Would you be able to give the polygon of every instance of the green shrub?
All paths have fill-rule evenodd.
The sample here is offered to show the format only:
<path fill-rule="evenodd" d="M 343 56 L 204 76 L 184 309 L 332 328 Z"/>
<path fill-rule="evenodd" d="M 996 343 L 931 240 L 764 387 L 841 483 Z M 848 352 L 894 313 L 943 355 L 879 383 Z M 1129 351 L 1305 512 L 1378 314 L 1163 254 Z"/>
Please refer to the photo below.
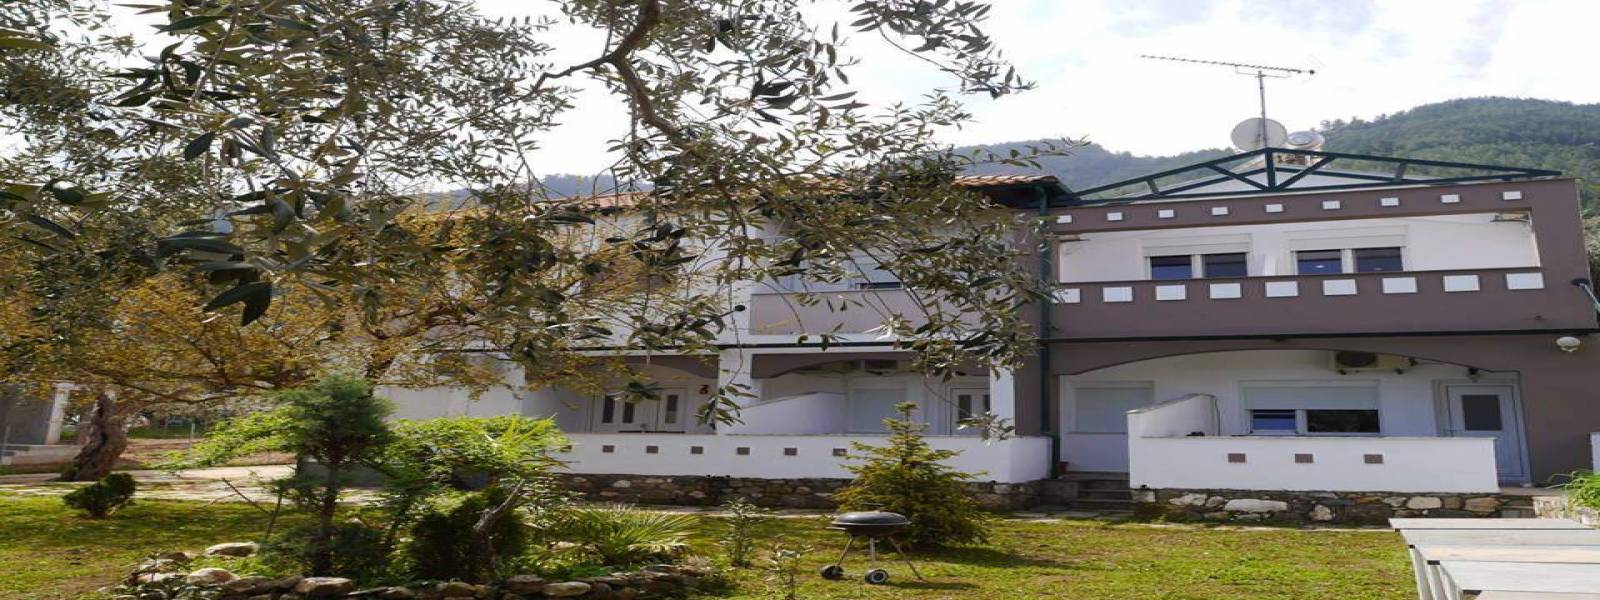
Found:
<path fill-rule="evenodd" d="M 734 567 L 747 567 L 752 565 L 750 558 L 756 539 L 756 528 L 770 520 L 769 511 L 750 503 L 745 498 L 738 498 L 722 506 L 729 514 L 726 520 L 727 528 L 721 537 L 720 542 L 727 552 L 730 565 Z"/>
<path fill-rule="evenodd" d="M 360 581 L 370 581 L 386 574 L 389 558 L 389 552 L 380 530 L 355 522 L 335 524 L 324 542 L 320 526 L 312 524 L 294 526 L 276 535 L 262 546 L 261 559 L 276 572 L 295 574 L 307 572 L 321 561 L 326 561 L 330 573 Z"/>
<path fill-rule="evenodd" d="M 958 455 L 957 451 L 932 449 L 926 442 L 923 435 L 927 425 L 910 420 L 916 404 L 904 403 L 897 406 L 902 419 L 886 418 L 884 422 L 890 432 L 887 445 L 880 447 L 859 443 L 852 444 L 854 450 L 865 455 L 857 457 L 864 463 L 845 467 L 855 475 L 854 481 L 834 496 L 843 511 L 880 510 L 902 514 L 912 522 L 905 539 L 915 544 L 932 545 L 982 543 L 987 541 L 989 516 L 965 490 L 964 483 L 976 475 L 956 471 L 940 463 Z"/>
<path fill-rule="evenodd" d="M 645 563 L 670 559 L 686 550 L 688 537 L 697 522 L 693 517 L 686 515 L 642 510 L 626 505 L 616 505 L 608 507 L 580 508 L 567 511 L 557 519 L 550 532 L 556 540 L 575 544 L 607 566 L 625 568 Z"/>
<path fill-rule="evenodd" d="M 106 518 L 121 508 L 132 503 L 137 485 L 134 479 L 126 473 L 112 473 L 97 481 L 67 494 L 63 497 L 63 501 L 68 507 L 84 511 L 88 517 L 97 519 Z"/>
<path fill-rule="evenodd" d="M 458 501 L 419 515 L 411 529 L 411 539 L 406 548 L 412 576 L 422 579 L 458 580 L 477 583 L 486 581 L 494 576 L 499 557 L 517 556 L 525 549 L 528 541 L 527 529 L 516 511 L 499 512 L 489 525 L 486 543 L 479 543 L 474 531 L 480 519 L 507 500 L 508 494 L 504 488 L 494 486 L 479 492 L 459 495 Z"/>
<path fill-rule="evenodd" d="M 1589 471 L 1574 473 L 1570 481 L 1563 485 L 1569 500 L 1572 504 L 1589 508 L 1600 509 L 1600 473 Z"/>

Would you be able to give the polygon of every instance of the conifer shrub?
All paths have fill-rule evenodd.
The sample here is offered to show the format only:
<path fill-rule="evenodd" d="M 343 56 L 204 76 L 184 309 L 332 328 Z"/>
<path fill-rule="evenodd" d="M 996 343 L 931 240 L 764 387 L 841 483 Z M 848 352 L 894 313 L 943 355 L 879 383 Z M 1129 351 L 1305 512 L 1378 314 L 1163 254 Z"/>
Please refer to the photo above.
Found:
<path fill-rule="evenodd" d="M 137 485 L 134 479 L 126 473 L 112 473 L 91 484 L 70 492 L 63 497 L 63 501 L 68 507 L 86 512 L 87 517 L 97 519 L 106 518 L 118 510 L 132 503 Z"/>
<path fill-rule="evenodd" d="M 912 523 L 904 538 L 914 544 L 932 546 L 983 543 L 988 541 L 990 516 L 966 490 L 964 484 L 979 475 L 957 471 L 941 463 L 959 455 L 958 451 L 933 449 L 923 437 L 928 425 L 911 420 L 916 407 L 914 403 L 902 403 L 896 406 L 901 418 L 888 418 L 883 421 L 890 432 L 885 446 L 875 446 L 858 442 L 851 444 L 860 463 L 845 466 L 855 477 L 851 483 L 835 495 L 843 511 L 881 510 L 905 515 Z"/>

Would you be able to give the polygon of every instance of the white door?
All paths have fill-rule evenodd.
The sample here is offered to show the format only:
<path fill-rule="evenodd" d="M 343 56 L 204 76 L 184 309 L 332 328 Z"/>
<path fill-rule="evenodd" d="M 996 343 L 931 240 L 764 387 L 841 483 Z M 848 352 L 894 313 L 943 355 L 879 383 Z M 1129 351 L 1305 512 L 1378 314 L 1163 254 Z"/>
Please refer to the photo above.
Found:
<path fill-rule="evenodd" d="M 655 413 L 653 427 L 653 431 L 682 433 L 686 431 L 686 423 L 693 416 L 689 414 L 690 409 L 686 390 L 677 388 L 668 388 L 662 390 Z"/>
<path fill-rule="evenodd" d="M 979 428 L 968 427 L 962 429 L 961 421 L 980 416 L 992 412 L 991 394 L 987 387 L 967 387 L 963 388 L 952 388 L 949 395 L 953 400 L 953 418 L 951 422 L 952 433 L 956 435 L 976 435 L 980 433 Z"/>
<path fill-rule="evenodd" d="M 1451 436 L 1490 437 L 1495 439 L 1495 450 L 1498 474 L 1502 481 L 1519 483 L 1528 480 L 1524 465 L 1522 431 L 1515 387 L 1510 385 L 1448 385 L 1446 407 L 1447 417 L 1445 434 Z"/>
<path fill-rule="evenodd" d="M 620 394 L 608 394 L 598 399 L 594 411 L 594 432 L 685 432 L 689 408 L 686 390 L 679 388 L 666 388 L 661 391 L 656 400 L 644 400 L 634 403 L 622 400 Z"/>

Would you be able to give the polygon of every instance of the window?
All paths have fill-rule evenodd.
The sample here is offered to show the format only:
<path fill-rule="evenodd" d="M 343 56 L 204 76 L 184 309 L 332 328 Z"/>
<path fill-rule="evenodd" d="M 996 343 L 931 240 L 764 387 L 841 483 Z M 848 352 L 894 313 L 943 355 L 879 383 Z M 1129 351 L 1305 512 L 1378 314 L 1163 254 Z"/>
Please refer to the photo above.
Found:
<path fill-rule="evenodd" d="M 1256 409 L 1250 411 L 1252 433 L 1274 433 L 1293 434 L 1298 432 L 1297 410 Z"/>
<path fill-rule="evenodd" d="M 1247 259 L 1247 253 L 1222 253 L 1220 254 L 1207 254 L 1202 256 L 1203 269 L 1205 278 L 1240 278 L 1248 276 Z"/>
<path fill-rule="evenodd" d="M 1503 430 L 1500 400 L 1500 396 L 1496 394 L 1463 394 L 1460 399 L 1463 423 L 1463 429 L 1469 431 L 1499 431 Z"/>
<path fill-rule="evenodd" d="M 991 412 L 992 408 L 990 393 L 981 393 L 961 392 L 956 395 L 957 399 L 957 419 L 962 420 L 970 419 Z"/>
<path fill-rule="evenodd" d="M 1187 255 L 1179 256 L 1153 256 L 1149 258 L 1151 276 L 1151 280 L 1180 280 L 1193 278 L 1193 270 L 1192 257 Z"/>
<path fill-rule="evenodd" d="M 1306 429 L 1307 433 L 1379 433 L 1379 411 L 1371 409 L 1350 410 L 1346 409 L 1314 409 L 1305 411 Z"/>
<path fill-rule="evenodd" d="M 663 423 L 668 424 L 677 424 L 678 422 L 680 407 L 680 398 L 678 394 L 669 394 L 664 397 L 663 404 L 664 411 L 663 416 Z"/>
<path fill-rule="evenodd" d="M 1371 272 L 1396 272 L 1404 270 L 1403 266 L 1402 251 L 1400 247 L 1386 247 L 1382 248 L 1360 248 L 1353 250 L 1353 254 L 1356 272 L 1366 273 Z"/>
<path fill-rule="evenodd" d="M 1341 250 L 1308 250 L 1295 252 L 1297 270 L 1297 274 L 1304 275 L 1338 274 L 1343 272 L 1343 259 Z"/>
<path fill-rule="evenodd" d="M 1074 390 L 1074 431 L 1082 433 L 1127 433 L 1127 412 L 1153 405 L 1154 394 L 1152 388 L 1147 385 L 1129 385 L 1115 386 L 1102 384 L 1080 387 Z"/>

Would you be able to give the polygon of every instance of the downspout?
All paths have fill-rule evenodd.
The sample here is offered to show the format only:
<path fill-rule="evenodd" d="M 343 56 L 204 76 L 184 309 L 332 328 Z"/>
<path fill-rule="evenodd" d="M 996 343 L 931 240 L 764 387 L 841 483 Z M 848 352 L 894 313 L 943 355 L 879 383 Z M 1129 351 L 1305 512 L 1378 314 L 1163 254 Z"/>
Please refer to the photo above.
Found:
<path fill-rule="evenodd" d="M 1038 326 L 1039 348 L 1038 352 L 1040 393 L 1039 402 L 1040 434 L 1049 439 L 1049 460 L 1046 471 L 1050 478 L 1057 476 L 1060 462 L 1060 439 L 1051 416 L 1054 397 L 1051 384 L 1051 347 L 1052 329 L 1051 310 L 1054 299 L 1055 281 L 1052 256 L 1054 241 L 1048 225 L 1049 207 L 1049 194 L 1042 185 L 1034 188 L 1038 196 L 1038 213 L 1040 221 L 1039 231 L 1043 234 L 1039 246 L 1039 278 L 1047 292 L 1045 299 L 1040 303 Z"/>

